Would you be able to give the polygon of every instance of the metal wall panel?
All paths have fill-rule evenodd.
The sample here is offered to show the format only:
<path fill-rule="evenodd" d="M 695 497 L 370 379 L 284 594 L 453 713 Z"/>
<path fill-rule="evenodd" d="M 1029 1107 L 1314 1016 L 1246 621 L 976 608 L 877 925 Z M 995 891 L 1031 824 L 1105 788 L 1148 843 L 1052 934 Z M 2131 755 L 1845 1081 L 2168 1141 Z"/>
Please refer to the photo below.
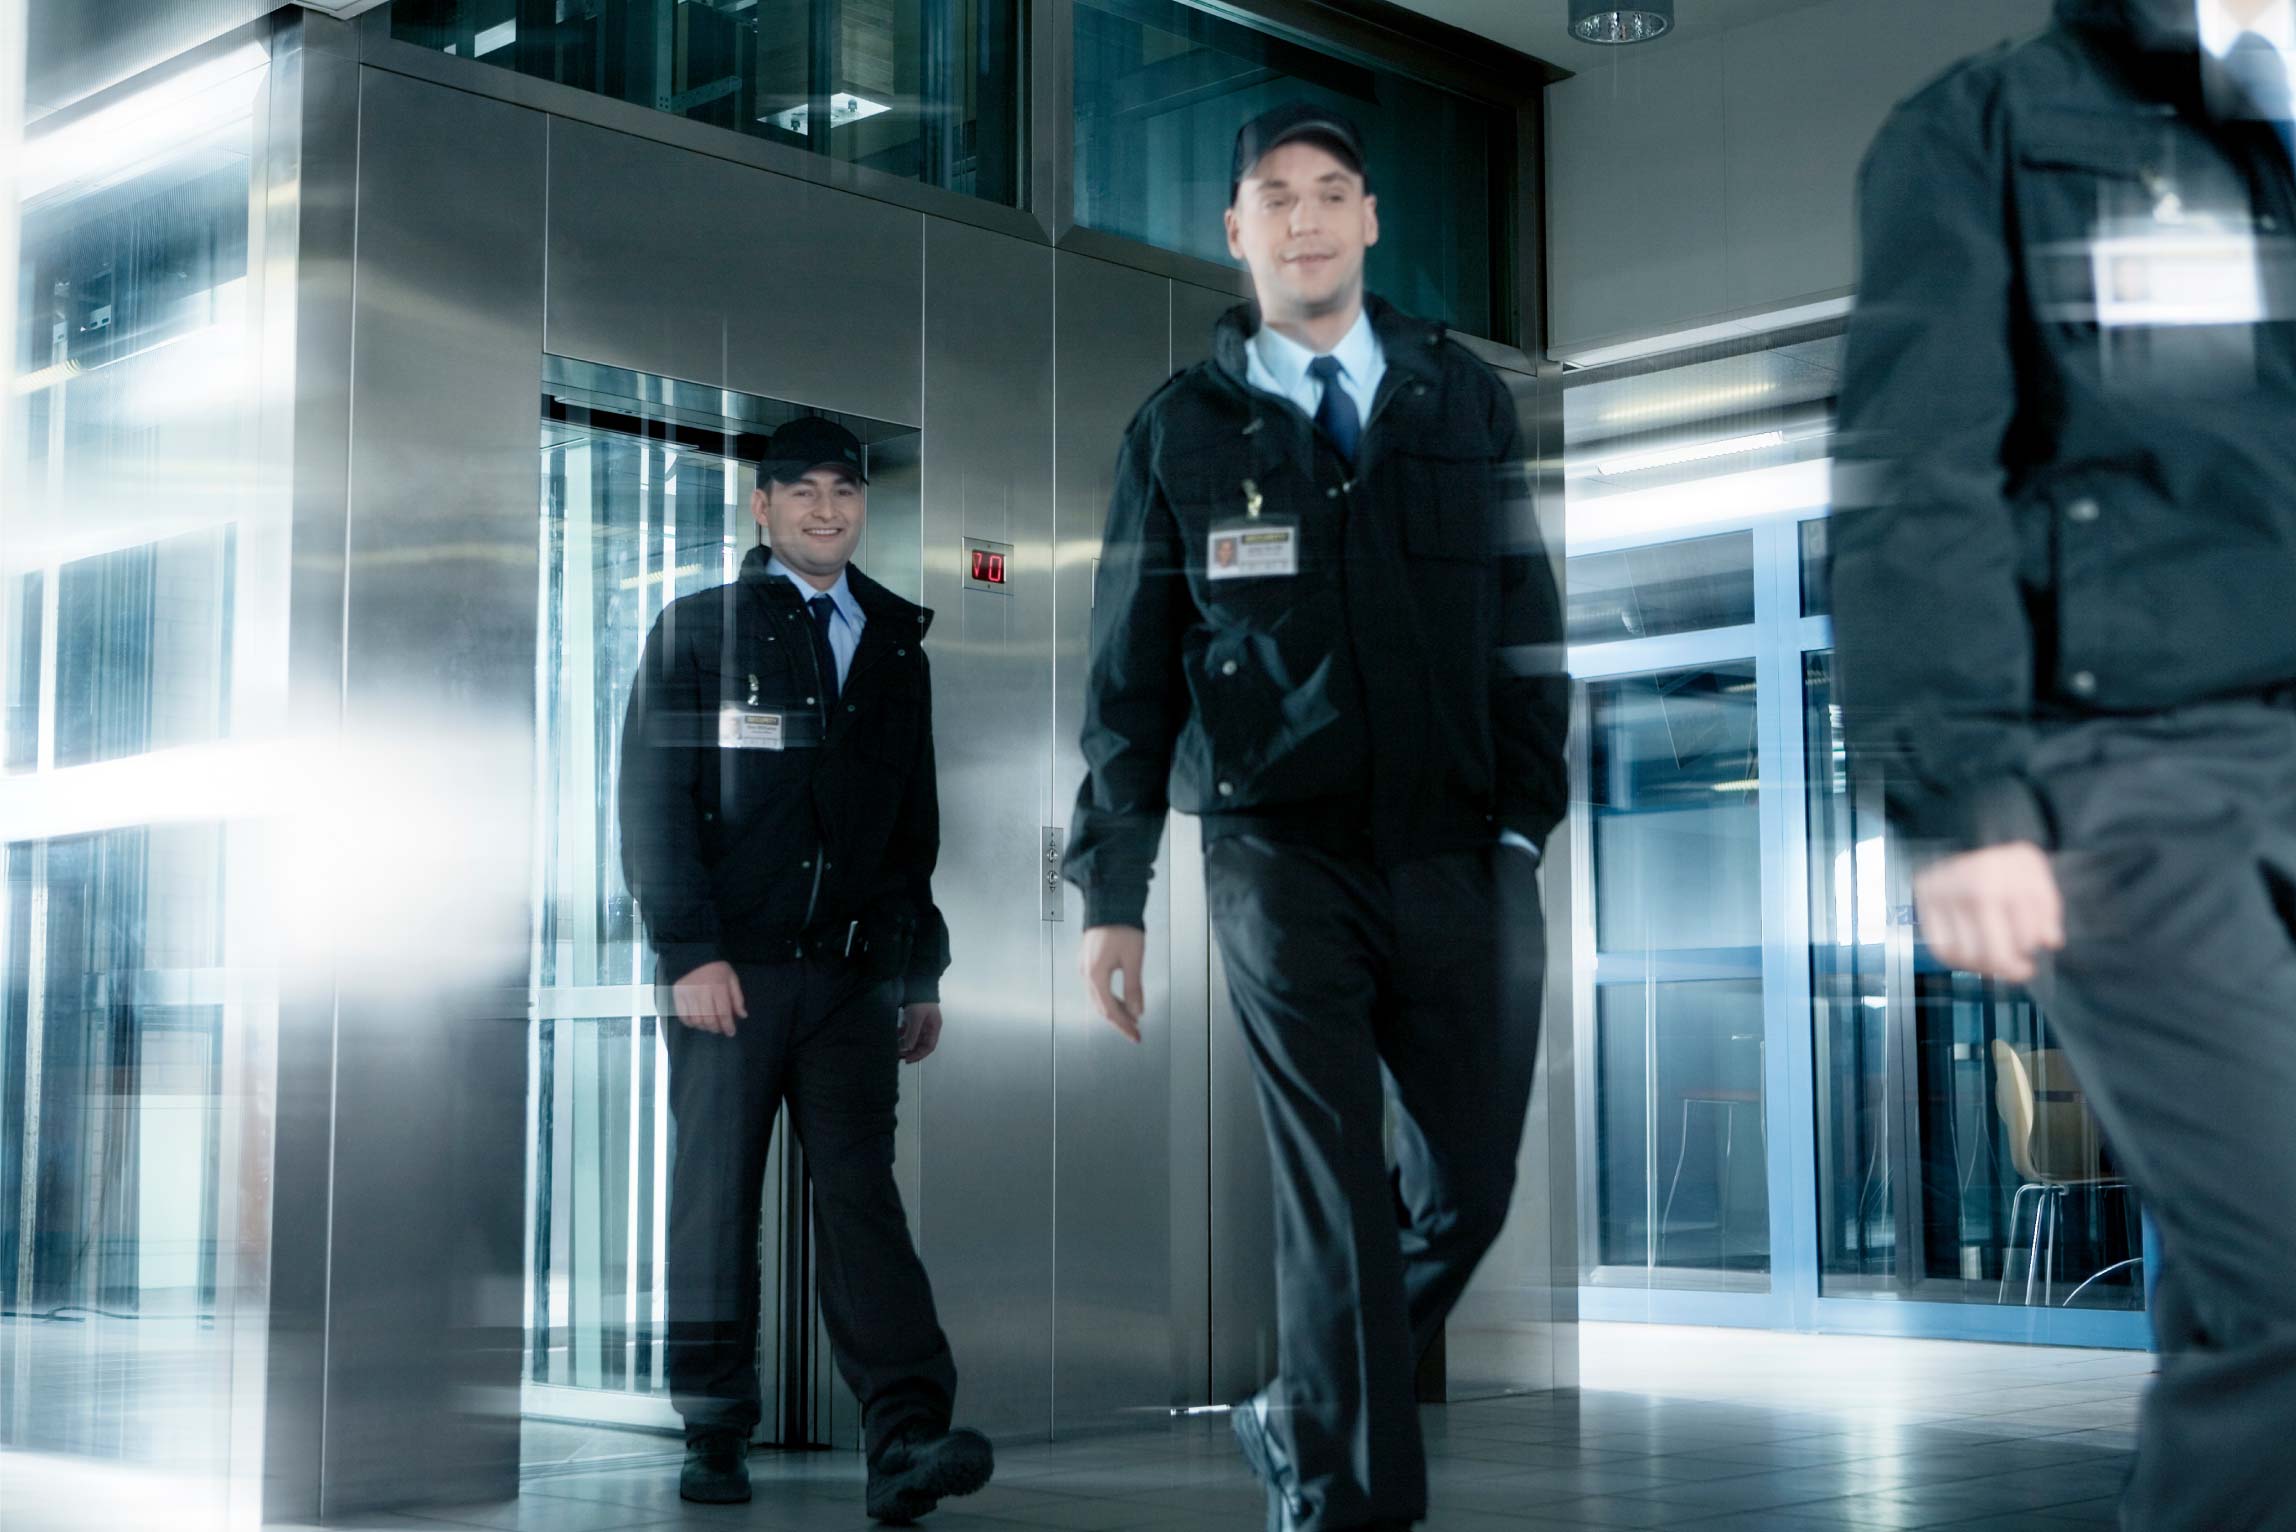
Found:
<path fill-rule="evenodd" d="M 275 48 L 264 253 L 265 344 L 288 349 L 266 359 L 266 431 L 284 438 L 266 448 L 288 475 L 293 563 L 286 604 L 289 729 L 305 738 L 331 733 L 342 713 L 343 548 L 346 534 L 357 147 L 358 72 L 344 27 L 305 17 Z M 266 1350 L 262 1509 L 266 1520 L 314 1518 L 319 1512 L 326 1322 L 335 996 L 323 953 L 289 951 L 282 966 L 273 1080 L 272 1252 Z"/>
<path fill-rule="evenodd" d="M 1187 1402 L 1190 1386 L 1202 1387 L 1203 1361 L 1181 1349 L 1187 1332 L 1204 1333 L 1201 1273 L 1187 1271 L 1183 1251 L 1203 1239 L 1184 1239 L 1176 1218 L 1189 1203 L 1184 1187 L 1203 1178 L 1202 1148 L 1173 1140 L 1174 1096 L 1203 1095 L 1202 1020 L 1174 1001 L 1169 858 L 1151 886 L 1143 1043 L 1131 1044 L 1095 1013 L 1072 961 L 1082 932 L 1082 900 L 1069 888 L 1051 960 L 1057 1116 L 1055 1423 L 1062 1432 L 1121 1423 L 1126 1412 Z M 1133 414 L 1169 374 L 1168 283 L 1148 274 L 1064 253 L 1056 257 L 1056 578 L 1058 625 L 1050 657 L 1056 680 L 1051 745 L 1056 819 L 1086 770 L 1079 745 L 1093 580 L 1122 435 Z"/>
<path fill-rule="evenodd" d="M 903 1083 L 922 1098 L 921 1247 L 960 1374 L 960 1416 L 995 1433 L 1047 1433 L 1052 1419 L 1054 1096 L 1049 979 L 1053 926 L 1042 919 L 1040 828 L 1055 823 L 1048 782 L 1054 632 L 1052 251 L 966 226 L 934 222 L 925 231 L 924 596 L 939 616 L 927 646 L 933 671 L 943 833 L 936 892 L 950 922 L 955 964 L 944 985 L 947 1028 L 939 1053 Z M 1009 593 L 962 589 L 961 539 L 970 535 L 1014 546 Z"/>
<path fill-rule="evenodd" d="M 847 193 L 583 124 L 551 118 L 547 347 L 551 352 L 904 424 L 919 424 L 923 217 L 919 214 Z"/>
<path fill-rule="evenodd" d="M 362 72 L 359 198 L 341 743 L 332 765 L 344 785 L 341 842 L 330 851 L 345 889 L 334 931 L 337 1027 L 322 1506 L 329 1513 L 421 1500 L 474 1500 L 514 1494 L 518 1459 L 527 1004 L 538 567 L 535 424 L 542 344 L 544 122 L 537 114 L 383 73 Z"/>

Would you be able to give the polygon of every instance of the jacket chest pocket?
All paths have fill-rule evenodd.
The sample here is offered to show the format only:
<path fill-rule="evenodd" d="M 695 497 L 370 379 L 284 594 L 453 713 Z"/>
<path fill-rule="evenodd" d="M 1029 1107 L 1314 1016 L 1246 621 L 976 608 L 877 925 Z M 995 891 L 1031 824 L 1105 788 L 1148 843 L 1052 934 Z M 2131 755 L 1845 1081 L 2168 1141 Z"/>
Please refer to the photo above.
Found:
<path fill-rule="evenodd" d="M 2176 119 L 2051 114 L 2023 126 L 2015 150 L 2013 183 L 2027 281 L 2036 317 L 2049 326 L 2108 329 L 2250 323 L 2259 317 L 2256 222 L 2246 175 L 2209 139 Z"/>

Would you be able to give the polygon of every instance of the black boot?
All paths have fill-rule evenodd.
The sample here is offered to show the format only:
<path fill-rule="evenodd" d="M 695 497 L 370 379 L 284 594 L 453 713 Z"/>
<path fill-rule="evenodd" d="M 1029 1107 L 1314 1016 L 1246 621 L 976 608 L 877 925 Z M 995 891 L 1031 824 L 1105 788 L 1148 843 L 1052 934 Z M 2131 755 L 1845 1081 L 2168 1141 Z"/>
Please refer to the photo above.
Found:
<path fill-rule="evenodd" d="M 745 1433 L 729 1430 L 703 1432 L 689 1439 L 680 1479 L 680 1498 L 686 1501 L 707 1504 L 732 1504 L 748 1502 L 753 1495 L 746 1460 L 748 1448 Z"/>
<path fill-rule="evenodd" d="M 962 1429 L 944 1433 L 919 1431 L 888 1444 L 869 1468 L 866 1504 L 869 1517 L 889 1525 L 907 1525 L 933 1510 L 942 1498 L 973 1494 L 987 1485 L 993 1472 L 993 1451 L 989 1440 L 976 1431 Z"/>

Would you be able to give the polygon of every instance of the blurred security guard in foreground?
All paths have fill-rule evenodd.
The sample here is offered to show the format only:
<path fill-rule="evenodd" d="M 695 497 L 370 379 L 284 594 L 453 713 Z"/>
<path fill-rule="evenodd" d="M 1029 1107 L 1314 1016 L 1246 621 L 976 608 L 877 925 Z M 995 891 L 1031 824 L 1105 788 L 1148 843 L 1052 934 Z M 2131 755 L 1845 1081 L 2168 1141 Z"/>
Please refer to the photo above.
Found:
<path fill-rule="evenodd" d="M 1871 151 L 1862 182 L 1863 273 L 1841 395 L 1833 596 L 1849 726 L 1862 771 L 1879 771 L 1912 856 L 1921 932 L 1944 962 L 2031 988 L 2086 1086 L 2114 1152 L 2161 1226 L 2160 1374 L 2145 1403 L 2123 1525 L 2146 1532 L 2296 1528 L 2296 1484 L 2283 1455 L 2296 1433 L 2296 646 L 2296 177 L 2289 151 L 2289 72 L 2296 18 L 2277 0 L 2059 0 L 2055 27 L 2034 42 L 1968 62 L 1896 110 Z"/>
<path fill-rule="evenodd" d="M 898 1062 L 917 1063 L 933 1052 L 941 1029 L 937 982 L 949 963 L 946 928 L 929 891 L 939 838 L 929 676 L 921 644 L 932 617 L 849 565 L 867 510 L 861 446 L 842 426 L 809 416 L 774 433 L 750 508 L 768 540 L 750 551 L 735 583 L 676 601 L 650 635 L 625 722 L 620 798 L 624 861 L 678 1025 L 667 1030 L 674 1140 L 668 1241 L 668 1382 L 688 1432 L 681 1495 L 707 1503 L 748 1500 L 747 1442 L 761 1415 L 756 1358 L 762 1177 L 776 1111 L 785 1098 L 812 1183 L 822 1311 L 841 1374 L 863 1406 L 870 1515 L 902 1524 L 990 1478 L 991 1445 L 975 1432 L 949 1430 L 956 1373 L 893 1179 Z"/>
<path fill-rule="evenodd" d="M 1415 1366 L 1506 1218 L 1535 1055 L 1543 934 L 1535 879 L 1540 845 L 1565 812 L 1566 698 L 1557 594 L 1526 500 L 1503 489 L 1521 446 L 1507 387 L 1440 327 L 1365 296 L 1363 267 L 1379 226 L 1357 129 L 1337 115 L 1293 105 L 1249 122 L 1237 140 L 1227 234 L 1258 299 L 1219 321 L 1212 361 L 1179 374 L 1146 404 L 1124 439 L 1097 589 L 1083 743 L 1090 770 L 1076 809 L 1066 873 L 1085 893 L 1082 969 L 1104 1017 L 1138 1039 L 1146 891 L 1168 805 L 1202 817 L 1211 915 L 1252 1054 L 1275 1171 L 1280 1378 L 1233 1416 L 1246 1456 L 1268 1486 L 1271 1528 L 1404 1528 L 1426 1514 L 1426 1475 L 1414 1389 Z M 1382 1152 L 1385 1095 L 1398 1107 L 1394 1180 Z"/>

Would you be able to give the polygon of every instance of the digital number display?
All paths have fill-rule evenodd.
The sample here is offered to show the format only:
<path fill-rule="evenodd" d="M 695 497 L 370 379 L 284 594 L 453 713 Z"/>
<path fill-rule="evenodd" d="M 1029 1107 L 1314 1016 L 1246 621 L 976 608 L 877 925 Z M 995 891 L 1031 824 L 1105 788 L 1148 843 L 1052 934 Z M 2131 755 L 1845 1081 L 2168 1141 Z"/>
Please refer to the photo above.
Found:
<path fill-rule="evenodd" d="M 1001 586 L 1006 582 L 1006 555 L 975 548 L 970 553 L 972 580 L 988 585 Z"/>

